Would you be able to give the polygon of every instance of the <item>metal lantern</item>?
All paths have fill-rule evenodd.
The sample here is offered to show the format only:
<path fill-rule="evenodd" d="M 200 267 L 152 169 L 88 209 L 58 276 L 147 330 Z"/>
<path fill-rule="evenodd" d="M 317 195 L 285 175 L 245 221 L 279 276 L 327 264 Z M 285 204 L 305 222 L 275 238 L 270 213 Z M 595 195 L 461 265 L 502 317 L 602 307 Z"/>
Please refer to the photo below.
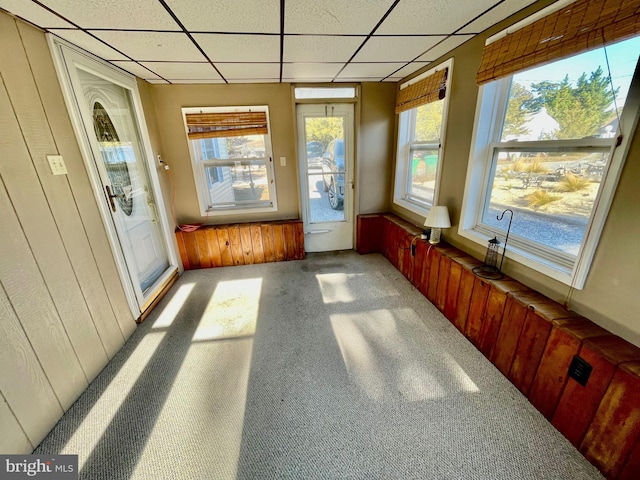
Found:
<path fill-rule="evenodd" d="M 503 278 L 504 276 L 501 271 L 504 258 L 513 216 L 513 210 L 507 209 L 502 212 L 502 214 L 496 217 L 498 221 L 503 220 L 505 212 L 510 212 L 511 214 L 504 243 L 502 255 L 499 266 L 498 267 L 499 248 L 500 242 L 494 235 L 494 238 L 488 241 L 487 250 L 485 257 L 484 264 L 473 269 L 474 274 L 480 277 L 497 280 Z"/>
<path fill-rule="evenodd" d="M 489 240 L 486 253 L 484 262 L 485 266 L 492 267 L 497 269 L 499 248 L 500 242 L 495 236 L 493 239 Z"/>

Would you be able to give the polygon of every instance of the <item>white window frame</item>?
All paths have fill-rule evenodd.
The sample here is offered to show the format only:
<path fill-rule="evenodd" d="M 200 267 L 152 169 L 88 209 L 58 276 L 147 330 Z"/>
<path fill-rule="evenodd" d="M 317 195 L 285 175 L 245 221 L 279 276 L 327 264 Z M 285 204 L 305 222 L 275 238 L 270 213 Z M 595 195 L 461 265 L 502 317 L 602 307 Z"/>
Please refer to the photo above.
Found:
<path fill-rule="evenodd" d="M 241 214 L 248 214 L 277 211 L 276 181 L 273 160 L 269 114 L 268 106 L 231 106 L 229 107 L 194 107 L 182 108 L 183 122 L 190 155 L 201 216 L 205 217 L 218 215 Z M 188 128 L 186 122 L 186 114 L 193 113 L 212 113 L 264 111 L 266 115 L 268 132 L 264 134 L 265 154 L 264 158 L 266 167 L 270 202 L 264 205 L 238 204 L 232 203 L 220 206 L 210 206 L 210 197 L 207 192 L 208 188 L 206 171 L 206 167 L 221 166 L 218 162 L 212 161 L 206 162 L 201 159 L 198 150 L 193 147 L 193 140 L 188 138 Z M 255 158 L 251 160 L 261 160 Z"/>
<path fill-rule="evenodd" d="M 418 107 L 404 111 L 399 114 L 394 188 L 393 203 L 419 215 L 426 217 L 431 207 L 438 204 L 445 138 L 448 113 L 449 99 L 451 95 L 451 81 L 453 74 L 453 57 L 426 72 L 402 84 L 400 90 L 443 69 L 448 69 L 446 84 L 446 94 L 444 99 L 440 138 L 432 141 L 420 142 L 414 141 L 416 113 Z M 438 158 L 434 191 L 433 204 L 423 201 L 410 195 L 410 180 L 409 174 L 412 166 L 412 151 L 417 149 L 434 149 L 438 151 Z"/>
<path fill-rule="evenodd" d="M 510 234 L 506 257 L 576 289 L 583 289 L 617 186 L 618 182 L 637 123 L 640 109 L 640 83 L 637 77 L 632 81 L 621 117 L 619 130 L 613 139 L 599 139 L 527 142 L 501 142 L 499 137 L 502 131 L 512 76 L 482 85 L 479 91 L 460 222 L 458 229 L 459 235 L 484 246 L 495 235 L 504 237 L 504 233 L 481 223 L 484 206 L 490 194 L 488 187 L 491 180 L 495 149 L 507 146 L 522 149 L 541 147 L 558 150 L 563 147 L 609 147 L 611 152 L 608 170 L 605 174 L 578 254 L 574 257 L 521 237 Z M 621 143 L 616 146 L 617 139 L 621 135 Z"/>

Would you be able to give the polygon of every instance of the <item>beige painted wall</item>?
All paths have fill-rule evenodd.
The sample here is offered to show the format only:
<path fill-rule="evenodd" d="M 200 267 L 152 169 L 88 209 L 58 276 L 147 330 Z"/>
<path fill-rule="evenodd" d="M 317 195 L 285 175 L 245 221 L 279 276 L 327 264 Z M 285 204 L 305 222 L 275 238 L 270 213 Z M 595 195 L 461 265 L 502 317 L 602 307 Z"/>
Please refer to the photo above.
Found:
<path fill-rule="evenodd" d="M 40 31 L 0 11 L 0 127 L 3 133 L 0 140 L 0 318 L 0 453 L 30 453 L 120 348 L 135 329 L 135 323 L 129 309 L 94 196 L 66 108 L 45 36 Z M 53 176 L 46 158 L 49 153 L 63 155 L 69 175 Z"/>
<path fill-rule="evenodd" d="M 361 112 L 359 146 L 357 163 L 359 188 L 357 192 L 359 205 L 359 213 L 364 214 L 388 211 L 390 207 L 389 197 L 393 164 L 389 161 L 394 155 L 395 114 L 394 114 L 396 90 L 396 83 L 363 83 L 361 87 Z"/>
<path fill-rule="evenodd" d="M 290 84 L 232 84 L 228 85 L 150 85 L 152 99 L 154 104 L 163 157 L 170 166 L 175 190 L 175 214 L 179 224 L 200 222 L 206 219 L 200 216 L 193 174 L 181 111 L 181 107 L 268 105 L 273 152 L 277 192 L 278 212 L 270 212 L 248 215 L 218 215 L 207 218 L 206 223 L 215 224 L 242 221 L 261 221 L 298 218 L 299 204 L 294 127 L 294 118 L 291 100 Z M 283 156 L 287 158 L 287 165 L 282 167 L 278 159 Z"/>
<path fill-rule="evenodd" d="M 585 286 L 582 290 L 572 292 L 569 304 L 570 308 L 640 347 L 640 296 L 637 291 L 640 278 L 640 201 L 640 132 L 636 131 L 614 200 Z M 450 103 L 442 170 L 440 203 L 449 206 L 453 228 L 444 231 L 443 236 L 446 241 L 479 258 L 483 257 L 485 248 L 458 235 L 457 231 L 464 190 L 478 90 L 475 80 L 475 75 L 479 65 L 483 46 L 486 38 L 552 2 L 546 1 L 537 3 L 459 47 L 450 54 L 436 61 L 433 65 L 453 56 L 454 62 Z M 569 294 L 569 287 L 515 262 L 506 260 L 504 269 L 507 274 L 559 302 L 564 302 Z M 417 224 L 421 224 L 425 219 L 392 204 L 392 211 Z"/>
<path fill-rule="evenodd" d="M 295 123 L 294 108 L 291 96 L 291 84 L 277 84 L 185 85 L 145 85 L 141 92 L 154 147 L 170 165 L 175 191 L 175 213 L 179 224 L 205 221 L 212 224 L 300 218 Z M 211 216 L 207 219 L 200 217 L 191 162 L 181 112 L 181 107 L 214 106 L 236 106 L 241 105 L 269 105 L 270 122 L 279 212 L 267 212 L 260 214 L 238 214 Z M 388 210 L 391 165 L 390 160 L 393 152 L 395 83 L 364 83 L 361 88 L 360 109 L 360 127 L 356 126 L 359 144 L 356 162 L 359 212 L 366 213 Z M 287 157 L 287 165 L 283 168 L 278 160 L 282 156 Z M 150 109 L 155 112 L 155 120 L 150 118 Z M 161 179 L 167 177 L 168 173 L 160 172 Z M 164 192 L 166 198 L 171 198 L 171 192 Z"/>

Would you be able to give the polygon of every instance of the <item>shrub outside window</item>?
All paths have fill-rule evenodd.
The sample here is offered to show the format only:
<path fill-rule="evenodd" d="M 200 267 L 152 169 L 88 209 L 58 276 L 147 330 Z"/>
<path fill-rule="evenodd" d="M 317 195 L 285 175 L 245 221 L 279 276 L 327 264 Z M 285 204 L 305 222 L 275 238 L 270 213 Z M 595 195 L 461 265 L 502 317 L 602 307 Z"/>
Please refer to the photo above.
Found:
<path fill-rule="evenodd" d="M 470 160 L 460 234 L 481 242 L 496 235 L 504 237 L 506 226 L 495 218 L 506 208 L 513 210 L 514 214 L 509 242 L 514 258 L 555 278 L 578 288 L 582 288 L 624 159 L 625 144 L 638 111 L 636 103 L 626 101 L 640 49 L 640 36 L 620 43 L 567 58 L 486 84 L 481 90 L 475 129 L 475 140 Z M 617 133 L 622 126 L 622 137 Z"/>
<path fill-rule="evenodd" d="M 446 123 L 446 116 L 448 97 L 444 94 L 450 85 L 451 72 L 453 60 L 449 60 L 428 72 L 424 76 L 446 69 L 442 94 L 443 98 L 403 111 L 399 114 L 398 141 L 396 160 L 396 170 L 393 202 L 415 213 L 426 216 L 431 206 L 437 204 L 439 181 Z"/>
<path fill-rule="evenodd" d="M 183 114 L 201 212 L 203 216 L 218 213 L 250 213 L 277 210 L 276 195 L 267 106 L 257 107 L 229 107 L 183 108 Z"/>

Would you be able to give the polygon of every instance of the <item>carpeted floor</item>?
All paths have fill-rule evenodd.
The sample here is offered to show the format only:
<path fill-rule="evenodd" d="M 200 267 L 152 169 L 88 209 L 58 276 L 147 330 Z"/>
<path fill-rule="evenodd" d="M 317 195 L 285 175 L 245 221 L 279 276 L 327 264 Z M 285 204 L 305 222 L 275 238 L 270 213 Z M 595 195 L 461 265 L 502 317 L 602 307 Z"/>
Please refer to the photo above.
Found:
<path fill-rule="evenodd" d="M 381 256 L 344 252 L 309 255 L 301 261 L 187 272 L 34 453 L 79 453 L 80 478 L 93 479 L 453 479 L 594 479 L 602 477 L 454 327 Z"/>

